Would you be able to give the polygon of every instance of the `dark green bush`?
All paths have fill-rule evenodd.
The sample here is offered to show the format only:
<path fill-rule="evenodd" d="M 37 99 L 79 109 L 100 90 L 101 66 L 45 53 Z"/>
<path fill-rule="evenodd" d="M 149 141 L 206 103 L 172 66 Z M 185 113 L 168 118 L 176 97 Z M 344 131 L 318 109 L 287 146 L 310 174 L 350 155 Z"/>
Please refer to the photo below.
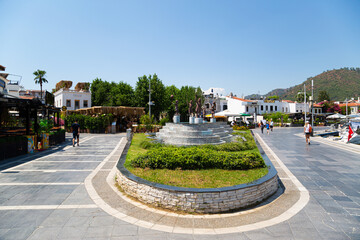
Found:
<path fill-rule="evenodd" d="M 175 169 L 180 168 L 185 170 L 192 169 L 225 169 L 240 170 L 256 168 L 265 167 L 264 161 L 259 153 L 239 152 L 226 152 L 194 147 L 188 148 L 164 147 L 162 148 L 155 148 L 151 149 L 146 153 L 138 157 L 132 161 L 132 166 L 135 167 L 157 169 Z"/>

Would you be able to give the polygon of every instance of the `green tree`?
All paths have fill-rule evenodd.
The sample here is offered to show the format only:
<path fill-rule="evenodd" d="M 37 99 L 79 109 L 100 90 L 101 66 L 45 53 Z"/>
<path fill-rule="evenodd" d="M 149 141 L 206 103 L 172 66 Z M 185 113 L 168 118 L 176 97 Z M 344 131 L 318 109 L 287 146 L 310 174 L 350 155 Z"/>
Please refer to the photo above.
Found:
<path fill-rule="evenodd" d="M 321 102 L 325 100 L 328 101 L 330 101 L 330 98 L 328 92 L 326 90 L 322 90 L 319 92 L 318 101 L 319 102 Z"/>
<path fill-rule="evenodd" d="M 111 104 L 111 94 L 109 94 L 111 89 L 111 85 L 109 82 L 105 81 L 104 82 L 101 78 L 97 78 L 95 79 L 94 79 L 91 85 L 91 94 L 92 106 L 110 106 Z"/>
<path fill-rule="evenodd" d="M 273 95 L 275 96 L 271 96 L 265 97 L 269 100 L 279 100 L 279 96 L 277 95 Z"/>
<path fill-rule="evenodd" d="M 296 101 L 300 102 L 304 102 L 304 92 L 299 92 L 296 96 Z M 310 97 L 309 93 L 306 93 L 306 98 L 308 102 L 309 100 L 309 95 Z"/>
<path fill-rule="evenodd" d="M 164 100 L 165 104 L 165 108 L 164 109 L 167 113 L 169 119 L 172 119 L 175 113 L 175 111 L 173 103 L 171 99 L 171 95 L 173 95 L 173 99 L 175 100 L 179 98 L 179 96 L 180 90 L 174 85 L 170 85 L 172 86 L 166 86 L 165 89 L 165 98 Z"/>
<path fill-rule="evenodd" d="M 42 100 L 42 87 L 43 83 L 47 83 L 48 82 L 46 78 L 45 79 L 46 71 L 42 70 L 40 70 L 38 69 L 37 71 L 33 72 L 33 75 L 35 75 L 35 78 L 34 79 L 36 84 L 40 84 L 40 88 L 41 92 L 40 91 L 41 98 Z"/>
<path fill-rule="evenodd" d="M 134 91 L 131 85 L 128 84 L 123 82 L 120 82 L 117 84 L 113 82 L 110 85 L 110 105 L 113 106 L 135 106 L 134 95 L 135 97 Z"/>
<path fill-rule="evenodd" d="M 166 105 L 165 100 L 165 87 L 161 80 L 160 80 L 156 74 L 152 75 L 139 77 L 135 89 L 135 100 L 136 106 L 141 107 L 146 107 L 146 111 L 149 112 L 149 81 L 151 84 L 151 101 L 153 105 L 151 105 L 151 110 L 152 116 L 153 114 L 157 120 L 161 112 L 165 110 Z"/>

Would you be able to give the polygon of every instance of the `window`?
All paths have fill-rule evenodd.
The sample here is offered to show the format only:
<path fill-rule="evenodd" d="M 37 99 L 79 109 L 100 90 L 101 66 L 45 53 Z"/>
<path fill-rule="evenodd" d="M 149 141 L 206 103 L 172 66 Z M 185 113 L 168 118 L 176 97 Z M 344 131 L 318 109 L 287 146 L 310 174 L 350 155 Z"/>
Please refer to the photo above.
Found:
<path fill-rule="evenodd" d="M 262 104 L 261 107 L 261 111 L 265 110 L 264 109 Z"/>
<path fill-rule="evenodd" d="M 268 111 L 268 106 L 266 106 L 266 111 Z"/>
<path fill-rule="evenodd" d="M 86 108 L 88 107 L 88 100 L 84 100 L 83 103 L 83 107 Z"/>
<path fill-rule="evenodd" d="M 223 112 L 225 109 L 226 111 L 228 107 L 227 106 L 227 105 L 223 105 Z"/>
<path fill-rule="evenodd" d="M 275 111 L 278 111 L 277 106 L 275 106 Z"/>
<path fill-rule="evenodd" d="M 249 110 L 248 105 L 246 108 L 246 112 L 250 111 Z"/>
<path fill-rule="evenodd" d="M 284 107 L 282 107 L 282 112 L 284 112 Z"/>
<path fill-rule="evenodd" d="M 75 110 L 80 108 L 80 100 L 75 100 Z"/>
<path fill-rule="evenodd" d="M 270 110 L 272 113 L 273 110 L 273 106 L 270 106 Z"/>
<path fill-rule="evenodd" d="M 288 108 L 286 106 L 286 112 L 288 112 Z"/>
<path fill-rule="evenodd" d="M 71 100 L 67 99 L 66 102 L 66 107 L 71 107 Z"/>

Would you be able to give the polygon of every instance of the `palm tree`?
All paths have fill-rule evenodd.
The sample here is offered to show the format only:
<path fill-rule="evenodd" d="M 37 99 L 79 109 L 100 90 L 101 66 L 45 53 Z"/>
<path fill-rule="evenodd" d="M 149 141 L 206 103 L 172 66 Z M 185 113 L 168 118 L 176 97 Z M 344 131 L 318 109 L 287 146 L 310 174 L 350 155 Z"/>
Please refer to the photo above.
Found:
<path fill-rule="evenodd" d="M 36 77 L 34 79 L 36 84 L 40 84 L 41 92 L 40 91 L 41 97 L 42 100 L 42 85 L 43 83 L 47 83 L 48 82 L 46 78 L 45 77 L 46 71 L 42 70 L 39 70 L 39 69 L 33 73 Z"/>

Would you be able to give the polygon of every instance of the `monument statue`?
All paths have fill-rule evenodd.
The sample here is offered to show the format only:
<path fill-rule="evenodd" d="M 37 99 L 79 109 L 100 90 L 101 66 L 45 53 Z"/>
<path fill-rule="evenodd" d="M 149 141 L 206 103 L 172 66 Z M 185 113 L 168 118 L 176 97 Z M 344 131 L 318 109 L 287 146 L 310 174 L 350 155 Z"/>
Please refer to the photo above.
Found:
<path fill-rule="evenodd" d="M 211 108 L 212 118 L 214 118 L 216 107 L 216 102 L 214 101 Z"/>
<path fill-rule="evenodd" d="M 175 103 L 175 115 L 179 115 L 178 102 L 178 100 L 176 100 Z"/>
<path fill-rule="evenodd" d="M 192 102 L 194 101 L 190 100 L 189 105 L 188 111 L 189 115 L 189 117 L 192 117 L 193 111 L 193 106 Z"/>
<path fill-rule="evenodd" d="M 199 118 L 201 117 L 201 98 L 198 98 L 196 105 L 196 117 Z"/>
<path fill-rule="evenodd" d="M 202 106 L 202 111 L 203 117 L 205 120 L 206 116 L 206 110 L 205 106 Z"/>

